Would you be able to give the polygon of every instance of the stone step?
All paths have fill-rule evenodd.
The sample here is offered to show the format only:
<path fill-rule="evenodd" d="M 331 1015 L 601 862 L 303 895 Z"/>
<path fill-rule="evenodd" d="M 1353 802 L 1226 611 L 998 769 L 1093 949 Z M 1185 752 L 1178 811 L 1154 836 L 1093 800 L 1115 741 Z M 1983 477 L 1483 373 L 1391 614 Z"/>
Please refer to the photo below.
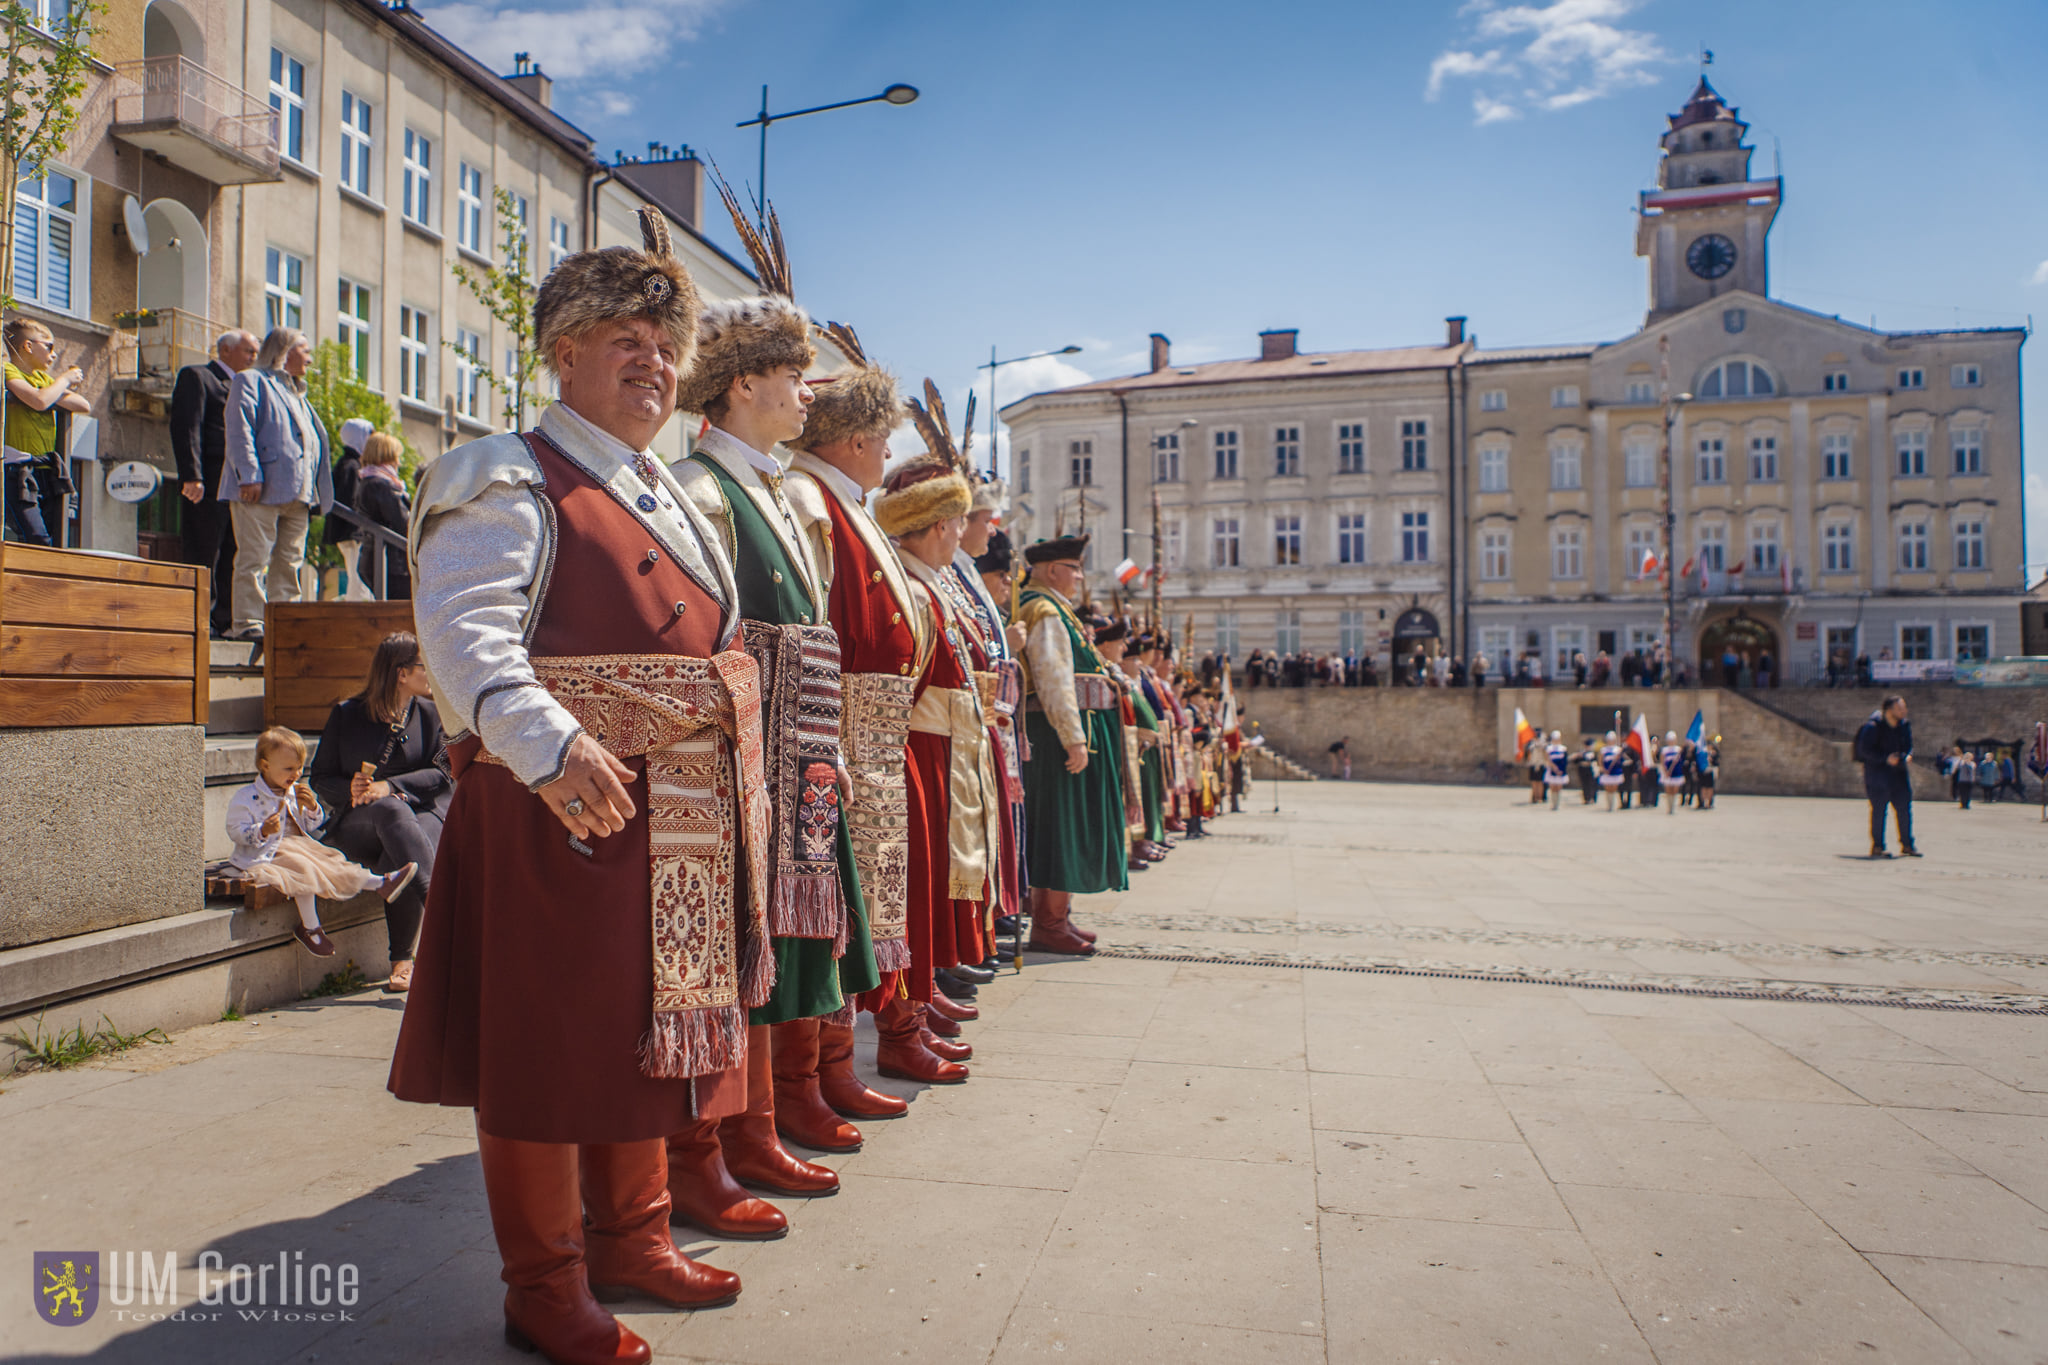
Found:
<path fill-rule="evenodd" d="M 260 668 L 251 673 L 245 666 L 231 670 L 216 670 L 209 674 L 209 709 L 206 729 L 209 735 L 254 732 L 261 729 L 265 686 Z"/>
<path fill-rule="evenodd" d="M 216 670 L 252 666 L 260 673 L 262 666 L 260 646 L 251 642 L 209 639 L 210 667 Z"/>

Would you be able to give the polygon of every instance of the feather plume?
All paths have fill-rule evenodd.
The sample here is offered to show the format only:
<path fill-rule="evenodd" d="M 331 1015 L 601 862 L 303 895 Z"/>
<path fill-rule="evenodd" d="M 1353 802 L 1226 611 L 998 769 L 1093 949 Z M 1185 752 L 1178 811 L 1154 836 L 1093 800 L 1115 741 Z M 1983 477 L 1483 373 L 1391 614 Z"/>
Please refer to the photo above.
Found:
<path fill-rule="evenodd" d="M 958 453 L 959 467 L 962 472 L 971 473 L 971 462 L 969 457 L 974 433 L 974 421 L 977 399 L 975 394 L 970 391 L 964 416 L 962 432 L 958 444 Z"/>
<path fill-rule="evenodd" d="M 817 328 L 820 334 L 833 343 L 854 367 L 865 368 L 870 364 L 851 324 L 828 322 Z"/>
<path fill-rule="evenodd" d="M 714 162 L 711 168 L 711 174 L 743 246 L 754 265 L 763 292 L 792 300 L 794 296 L 789 262 L 777 215 L 770 204 L 765 211 L 768 235 L 766 242 L 747 216 L 742 205 Z"/>
<path fill-rule="evenodd" d="M 935 460 L 954 470 L 965 473 L 966 467 L 960 450 L 952 437 L 942 397 L 934 382 L 927 378 L 925 382 L 925 402 L 921 403 L 914 397 L 907 400 L 912 422 Z"/>
<path fill-rule="evenodd" d="M 644 206 L 637 211 L 646 253 L 660 260 L 673 258 L 672 242 L 665 214 L 659 209 L 652 206 Z"/>

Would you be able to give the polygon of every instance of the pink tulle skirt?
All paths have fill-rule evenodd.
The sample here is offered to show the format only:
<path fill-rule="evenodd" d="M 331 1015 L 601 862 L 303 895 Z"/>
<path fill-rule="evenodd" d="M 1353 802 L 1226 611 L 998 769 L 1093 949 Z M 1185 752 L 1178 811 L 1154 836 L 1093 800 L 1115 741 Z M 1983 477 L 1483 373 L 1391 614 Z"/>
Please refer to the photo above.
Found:
<path fill-rule="evenodd" d="M 347 900 L 381 883 L 382 876 L 351 862 L 338 851 L 303 835 L 286 835 L 271 861 L 256 864 L 247 870 L 249 881 L 274 888 L 291 898 L 308 894 L 332 900 Z"/>

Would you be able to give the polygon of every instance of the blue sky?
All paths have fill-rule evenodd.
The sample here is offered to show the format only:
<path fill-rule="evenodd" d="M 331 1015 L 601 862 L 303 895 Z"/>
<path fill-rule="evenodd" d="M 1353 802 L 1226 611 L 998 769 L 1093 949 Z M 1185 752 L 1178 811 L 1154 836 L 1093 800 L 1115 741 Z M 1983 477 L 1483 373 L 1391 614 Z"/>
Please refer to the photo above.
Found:
<path fill-rule="evenodd" d="M 957 405 L 993 343 L 1005 357 L 1078 342 L 1083 354 L 1004 370 L 1003 402 L 1029 389 L 1140 369 L 1148 332 L 1166 332 L 1179 360 L 1251 355 L 1261 328 L 1299 327 L 1304 350 L 1433 342 L 1446 314 L 1464 314 L 1484 346 L 1615 339 L 1640 326 L 1646 291 L 1632 239 L 1635 192 L 1654 183 L 1658 134 L 1696 80 L 1700 47 L 1714 51 L 1710 79 L 1751 123 L 1759 175 L 1781 157 L 1787 192 L 1772 238 L 1772 293 L 1786 301 L 1888 328 L 2017 325 L 2048 311 L 2047 6 L 2036 0 L 1965 0 L 1940 6 L 1877 0 L 1719 0 L 1572 0 L 1225 4 L 1042 0 L 1030 5 L 808 0 L 420 0 L 429 21 L 508 70 L 511 51 L 528 49 L 556 79 L 556 105 L 610 148 L 686 143 L 715 158 L 737 185 L 754 177 L 753 115 L 765 80 L 776 111 L 917 85 L 923 98 L 907 108 L 873 105 L 780 124 L 770 134 L 768 185 L 788 235 L 799 295 L 817 313 L 855 323 L 869 349 L 913 383 L 931 375 Z M 2028 438 L 2029 559 L 2037 576 L 2048 559 L 2048 449 L 2036 423 Z M 2048 413 L 2048 375 L 2036 340 L 2026 347 L 2028 413 Z"/>

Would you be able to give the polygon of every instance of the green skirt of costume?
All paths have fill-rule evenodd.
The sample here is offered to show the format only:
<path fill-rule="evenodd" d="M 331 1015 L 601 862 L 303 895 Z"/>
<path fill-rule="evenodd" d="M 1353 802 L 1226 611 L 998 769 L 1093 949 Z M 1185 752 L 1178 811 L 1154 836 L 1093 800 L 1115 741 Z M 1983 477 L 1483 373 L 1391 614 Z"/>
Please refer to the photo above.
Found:
<path fill-rule="evenodd" d="M 831 939 L 778 937 L 773 940 L 777 969 L 775 987 L 768 1003 L 749 1012 L 749 1023 L 756 1025 L 777 1024 L 832 1014 L 842 1008 L 847 998 L 879 986 L 880 981 L 848 832 L 843 819 L 838 829 L 837 860 L 849 917 L 848 940 L 844 955 L 835 961 Z"/>
<path fill-rule="evenodd" d="M 1142 750 L 1140 758 L 1140 771 L 1145 837 L 1152 842 L 1163 844 L 1165 840 L 1163 767 L 1158 748 L 1154 746 Z"/>
<path fill-rule="evenodd" d="M 1065 747 L 1044 712 L 1028 711 L 1024 719 L 1032 757 L 1024 764 L 1025 822 L 1028 881 L 1032 887 L 1082 894 L 1128 889 L 1126 825 L 1123 800 L 1122 741 L 1113 712 L 1091 710 L 1081 712 L 1091 752 L 1088 765 L 1080 774 L 1069 774 L 1065 766 Z"/>

